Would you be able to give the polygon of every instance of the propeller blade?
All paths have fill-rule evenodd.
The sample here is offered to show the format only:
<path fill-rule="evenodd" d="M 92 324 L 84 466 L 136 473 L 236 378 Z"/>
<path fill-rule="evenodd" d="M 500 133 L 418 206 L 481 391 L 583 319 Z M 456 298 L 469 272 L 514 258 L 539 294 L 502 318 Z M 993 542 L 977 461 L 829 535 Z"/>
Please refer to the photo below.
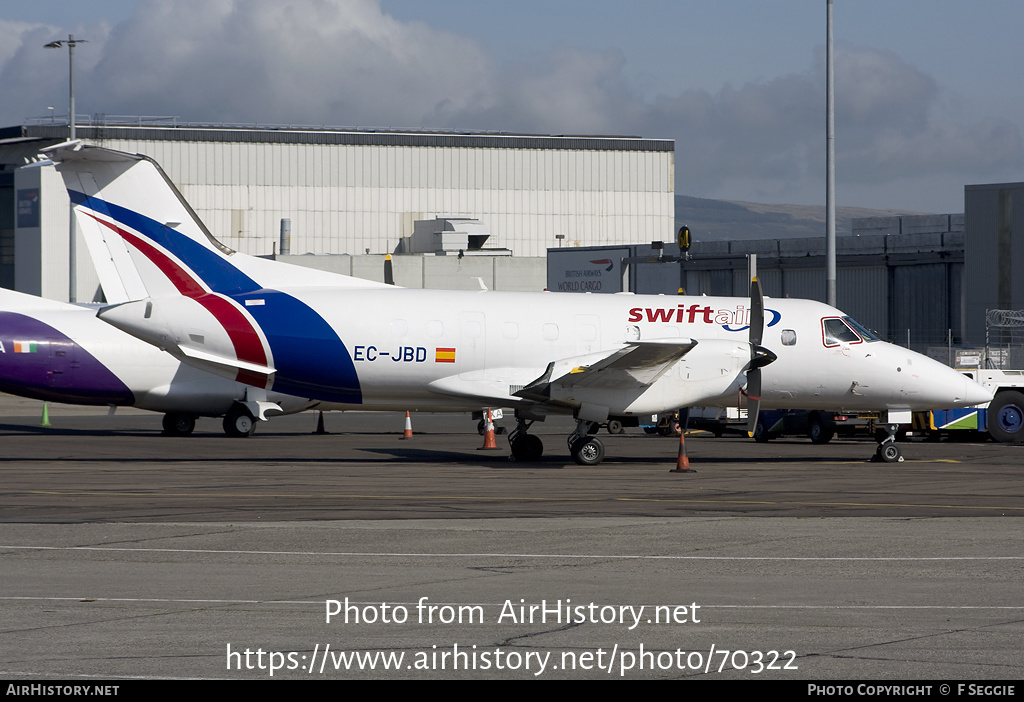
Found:
<path fill-rule="evenodd" d="M 770 363 L 777 358 L 775 354 L 760 346 L 763 334 L 764 324 L 764 302 L 760 281 L 753 275 L 750 286 L 750 305 L 749 338 L 751 359 L 748 368 L 746 390 L 748 414 L 747 432 L 752 438 L 758 419 L 762 385 L 761 380 L 761 367 Z"/>
<path fill-rule="evenodd" d="M 752 437 L 757 424 L 761 394 L 761 371 L 759 367 L 754 367 L 747 371 L 747 380 L 746 391 L 748 415 L 747 430 L 748 436 Z"/>
<path fill-rule="evenodd" d="M 394 285 L 393 265 L 391 255 L 387 253 L 384 263 L 384 283 L 390 285 Z"/>
<path fill-rule="evenodd" d="M 752 347 L 760 345 L 763 336 L 764 318 L 764 301 L 760 283 L 756 276 L 751 279 L 750 290 L 750 299 L 749 341 Z"/>

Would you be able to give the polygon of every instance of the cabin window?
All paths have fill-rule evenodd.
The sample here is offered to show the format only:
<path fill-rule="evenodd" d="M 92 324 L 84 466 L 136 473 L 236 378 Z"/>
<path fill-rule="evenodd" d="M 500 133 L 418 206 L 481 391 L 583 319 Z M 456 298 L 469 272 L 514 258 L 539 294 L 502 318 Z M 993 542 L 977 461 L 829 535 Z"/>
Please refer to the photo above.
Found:
<path fill-rule="evenodd" d="M 787 346 L 795 346 L 797 341 L 797 334 L 795 330 L 788 329 L 784 329 L 781 333 L 781 341 L 782 345 Z"/>
<path fill-rule="evenodd" d="M 542 336 L 544 340 L 553 341 L 558 339 L 559 333 L 557 324 L 551 323 L 545 323 L 542 328 Z"/>

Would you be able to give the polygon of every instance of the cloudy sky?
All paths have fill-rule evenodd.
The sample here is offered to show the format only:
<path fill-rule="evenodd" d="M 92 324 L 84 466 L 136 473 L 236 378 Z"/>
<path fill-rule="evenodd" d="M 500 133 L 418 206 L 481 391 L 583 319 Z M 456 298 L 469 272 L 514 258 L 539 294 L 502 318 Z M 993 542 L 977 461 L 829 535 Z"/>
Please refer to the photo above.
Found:
<path fill-rule="evenodd" d="M 824 80 L 825 0 L 699 0 L 518 0 L 514 3 L 461 0 L 0 0 L 0 126 L 67 111 L 67 50 L 44 50 L 44 44 L 72 33 L 89 41 L 76 49 L 76 98 L 78 114 L 177 116 L 182 121 L 510 131 L 553 134 L 627 134 L 676 139 L 676 190 L 683 195 L 773 203 L 824 204 Z M 1024 180 L 1024 81 L 1018 35 L 1024 24 L 1024 3 L 1002 0 L 835 0 L 837 204 L 934 212 L 961 212 L 964 184 Z"/>

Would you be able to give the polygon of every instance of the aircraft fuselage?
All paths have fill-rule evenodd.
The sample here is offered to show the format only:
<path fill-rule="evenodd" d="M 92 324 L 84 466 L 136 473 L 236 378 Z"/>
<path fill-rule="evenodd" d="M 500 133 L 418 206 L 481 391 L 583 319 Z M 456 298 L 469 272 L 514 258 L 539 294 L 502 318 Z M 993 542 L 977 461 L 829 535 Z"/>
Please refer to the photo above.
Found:
<path fill-rule="evenodd" d="M 279 291 L 264 289 L 228 296 L 258 332 L 262 356 L 274 372 L 266 382 L 273 390 L 372 409 L 479 409 L 482 403 L 508 407 L 534 403 L 513 393 L 536 380 L 550 363 L 564 358 L 581 367 L 633 342 L 692 338 L 697 344 L 648 386 L 608 388 L 584 385 L 552 398 L 550 411 L 571 411 L 585 402 L 607 408 L 612 415 L 648 414 L 696 404 L 736 404 L 751 354 L 748 340 L 749 300 L 741 298 L 444 291 L 395 288 L 350 289 L 293 288 Z M 844 318 L 843 312 L 814 301 L 766 298 L 763 345 L 779 357 L 763 370 L 762 407 L 849 411 L 923 408 L 975 399 L 961 374 L 920 354 L 874 339 L 827 339 L 824 320 Z M 103 319 L 202 366 L 204 357 L 231 356 L 239 346 L 224 330 L 223 322 L 193 300 L 184 297 L 155 299 L 108 308 Z M 208 363 L 206 368 L 235 378 L 235 370 Z"/>

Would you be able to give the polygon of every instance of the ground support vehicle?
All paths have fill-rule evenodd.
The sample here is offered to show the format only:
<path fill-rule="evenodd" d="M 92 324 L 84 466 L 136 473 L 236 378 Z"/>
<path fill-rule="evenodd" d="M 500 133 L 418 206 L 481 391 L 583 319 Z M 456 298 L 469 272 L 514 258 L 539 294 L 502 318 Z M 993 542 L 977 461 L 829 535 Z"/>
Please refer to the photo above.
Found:
<path fill-rule="evenodd" d="M 1024 443 L 1024 370 L 971 369 L 963 373 L 994 392 L 993 400 L 989 404 L 970 408 L 940 410 L 918 413 L 915 419 L 915 427 L 936 435 L 970 432 L 986 433 L 997 441 L 1008 443 Z"/>

